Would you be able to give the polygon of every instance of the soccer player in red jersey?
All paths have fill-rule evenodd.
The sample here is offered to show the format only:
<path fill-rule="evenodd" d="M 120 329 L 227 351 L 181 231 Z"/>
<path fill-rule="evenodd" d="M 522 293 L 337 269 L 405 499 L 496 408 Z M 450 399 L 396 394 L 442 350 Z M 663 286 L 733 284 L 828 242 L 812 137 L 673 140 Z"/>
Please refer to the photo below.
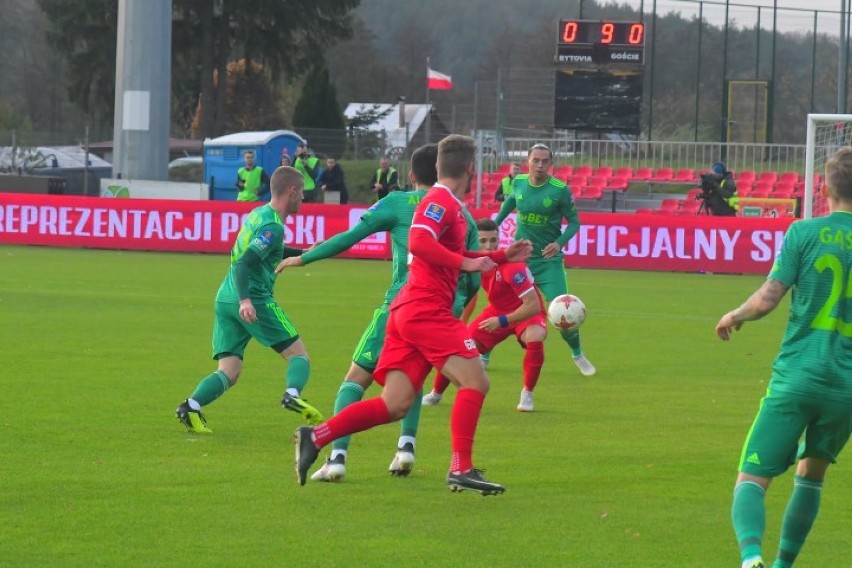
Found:
<path fill-rule="evenodd" d="M 477 345 L 478 350 L 483 353 L 489 352 L 498 344 L 513 335 L 526 351 L 523 364 L 523 388 L 517 410 L 530 413 L 534 409 L 533 392 L 539 378 L 544 360 L 544 341 L 547 335 L 547 323 L 544 302 L 534 283 L 534 278 L 525 263 L 505 263 L 493 270 L 482 274 L 482 286 L 486 291 L 489 303 L 483 311 L 470 325 L 468 330 Z M 477 221 L 480 249 L 484 251 L 496 251 L 499 245 L 498 227 L 492 219 L 485 218 Z M 436 405 L 450 382 L 439 372 L 434 379 L 433 391 L 423 398 L 423 405 Z"/>
<path fill-rule="evenodd" d="M 295 466 L 299 483 L 304 485 L 309 467 L 316 460 L 320 448 L 340 437 L 403 418 L 433 366 L 438 369 L 459 388 L 451 416 L 452 458 L 447 483 L 452 490 L 472 489 L 484 495 L 499 494 L 505 490 L 503 486 L 486 480 L 472 462 L 473 440 L 489 382 L 479 359 L 475 343 L 463 322 L 453 317 L 452 305 L 460 271 L 486 272 L 505 262 L 522 262 L 530 256 L 531 244 L 524 240 L 515 242 L 504 251 L 474 252 L 465 250 L 466 223 L 461 198 L 468 192 L 475 172 L 475 141 L 468 137 L 451 134 L 439 143 L 437 164 L 438 180 L 416 208 L 409 236 L 409 251 L 412 257 L 408 280 L 392 304 L 387 326 L 385 344 L 374 373 L 375 379 L 383 388 L 381 396 L 351 405 L 329 420 L 314 427 L 304 426 L 296 430 L 294 437 L 296 448 Z"/>

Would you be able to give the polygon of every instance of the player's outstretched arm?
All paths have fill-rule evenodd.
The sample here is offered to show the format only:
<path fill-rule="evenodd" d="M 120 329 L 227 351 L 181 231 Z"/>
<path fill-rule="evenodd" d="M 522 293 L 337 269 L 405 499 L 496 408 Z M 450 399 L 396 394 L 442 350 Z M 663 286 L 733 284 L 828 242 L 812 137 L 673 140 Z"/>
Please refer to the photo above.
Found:
<path fill-rule="evenodd" d="M 753 321 L 763 317 L 775 309 L 788 290 L 788 286 L 773 278 L 768 278 L 758 290 L 753 293 L 751 297 L 739 307 L 722 316 L 715 328 L 716 334 L 724 341 L 729 340 L 733 331 L 739 330 L 746 321 Z"/>
<path fill-rule="evenodd" d="M 354 245 L 375 232 L 377 232 L 364 222 L 360 222 L 349 230 L 338 234 L 304 252 L 298 257 L 293 257 L 282 260 L 276 267 L 275 272 L 279 273 L 286 268 L 290 267 L 306 265 L 316 261 L 335 256 L 350 249 Z"/>

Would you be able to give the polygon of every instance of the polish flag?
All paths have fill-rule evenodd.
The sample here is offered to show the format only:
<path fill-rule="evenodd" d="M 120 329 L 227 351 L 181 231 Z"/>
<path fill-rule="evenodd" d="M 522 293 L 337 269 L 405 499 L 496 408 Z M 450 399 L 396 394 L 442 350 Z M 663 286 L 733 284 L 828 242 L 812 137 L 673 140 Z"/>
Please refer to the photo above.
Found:
<path fill-rule="evenodd" d="M 453 86 L 451 76 L 441 73 L 430 68 L 427 68 L 427 87 L 431 90 L 451 90 Z"/>

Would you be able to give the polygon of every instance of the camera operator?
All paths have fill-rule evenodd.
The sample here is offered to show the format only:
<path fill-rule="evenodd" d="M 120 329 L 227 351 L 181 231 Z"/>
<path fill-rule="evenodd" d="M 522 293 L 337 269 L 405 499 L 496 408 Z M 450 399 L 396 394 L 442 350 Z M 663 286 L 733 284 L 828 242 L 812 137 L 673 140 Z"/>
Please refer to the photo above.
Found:
<path fill-rule="evenodd" d="M 701 176 L 701 188 L 702 192 L 699 198 L 703 200 L 703 209 L 715 216 L 735 216 L 739 208 L 736 184 L 731 173 L 721 161 L 712 165 L 712 171 Z"/>

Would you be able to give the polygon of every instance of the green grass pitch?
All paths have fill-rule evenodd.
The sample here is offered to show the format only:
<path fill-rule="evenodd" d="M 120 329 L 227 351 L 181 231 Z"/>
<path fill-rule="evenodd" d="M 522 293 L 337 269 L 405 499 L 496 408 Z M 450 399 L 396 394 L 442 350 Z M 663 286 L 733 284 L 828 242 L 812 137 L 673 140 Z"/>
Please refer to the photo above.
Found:
<path fill-rule="evenodd" d="M 188 435 L 174 417 L 174 409 L 214 367 L 209 354 L 213 298 L 227 265 L 226 256 L 141 253 L 3 246 L 0 255 L 0 566 L 435 566 L 718 567 L 739 565 L 728 516 L 739 448 L 763 392 L 784 325 L 786 307 L 746 328 L 727 345 L 715 338 L 712 327 L 724 311 L 742 302 L 762 280 L 745 276 L 569 270 L 570 287 L 590 309 L 582 340 L 599 376 L 582 378 L 556 334 L 550 336 L 533 414 L 515 412 L 521 384 L 521 349 L 509 341 L 494 352 L 489 374 L 493 382 L 478 430 L 474 462 L 508 489 L 503 496 L 484 498 L 472 493 L 453 494 L 444 486 L 449 457 L 449 413 L 453 395 L 438 406 L 423 409 L 415 472 L 404 480 L 387 475 L 399 431 L 396 423 L 354 436 L 344 484 L 295 484 L 291 435 L 299 419 L 279 407 L 285 364 L 271 352 L 252 343 L 240 383 L 206 410 L 213 436 Z M 331 260 L 286 272 L 277 283 L 276 297 L 299 329 L 312 359 L 312 378 L 304 395 L 328 415 L 355 343 L 390 281 L 388 262 Z M 848 455 L 843 456 L 826 483 L 820 517 L 799 561 L 805 566 L 842 565 L 850 547 L 852 487 Z M 765 548 L 771 558 L 792 479 L 789 471 L 770 490 Z"/>

